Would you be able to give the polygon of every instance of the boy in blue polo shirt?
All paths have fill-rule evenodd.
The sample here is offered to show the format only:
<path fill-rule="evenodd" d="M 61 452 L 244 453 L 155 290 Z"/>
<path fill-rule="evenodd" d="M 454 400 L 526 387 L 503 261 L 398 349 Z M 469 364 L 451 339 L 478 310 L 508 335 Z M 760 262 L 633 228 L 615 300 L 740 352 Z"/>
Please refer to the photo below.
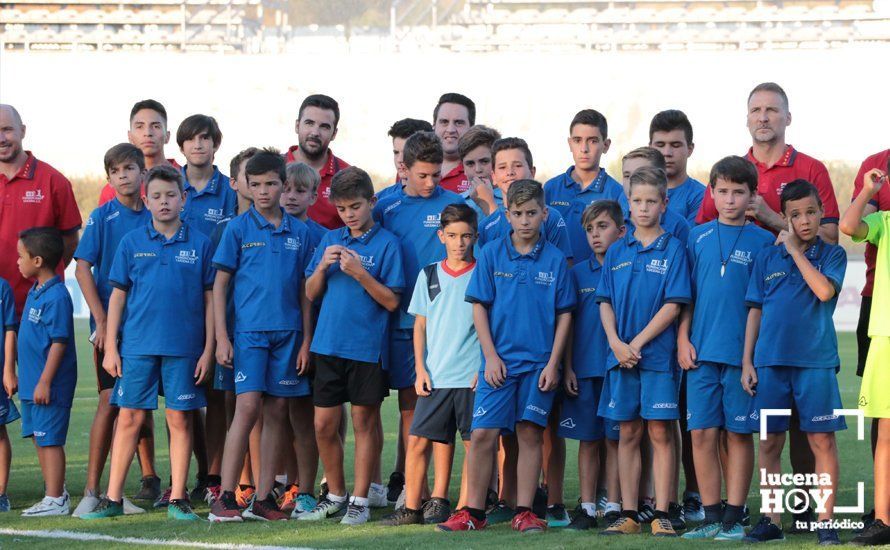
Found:
<path fill-rule="evenodd" d="M 182 172 L 186 194 L 186 200 L 182 213 L 182 220 L 206 236 L 210 236 L 219 221 L 236 215 L 237 195 L 229 184 L 229 178 L 221 173 L 213 163 L 216 152 L 221 144 L 222 134 L 216 120 L 211 116 L 196 114 L 185 118 L 177 129 L 176 141 L 186 159 Z"/>
<path fill-rule="evenodd" d="M 64 451 L 77 375 L 77 365 L 73 323 L 73 307 L 70 295 L 55 270 L 62 257 L 63 245 L 61 233 L 56 228 L 36 227 L 23 231 L 18 237 L 18 266 L 22 276 L 36 281 L 26 299 L 18 335 L 17 351 L 23 437 L 33 439 L 45 485 L 45 497 L 39 502 L 23 511 L 22 517 L 39 517 L 69 514 L 69 496 L 65 488 L 66 460 Z"/>
<path fill-rule="evenodd" d="M 502 430 L 515 432 L 519 441 L 517 475 L 517 508 L 512 523 L 513 530 L 525 533 L 544 531 L 548 524 L 531 511 L 541 472 L 543 436 L 559 381 L 559 366 L 570 329 L 571 314 L 576 302 L 573 283 L 564 254 L 544 239 L 541 229 L 547 209 L 541 184 L 533 180 L 518 180 L 507 191 L 508 218 L 513 229 L 508 235 L 483 248 L 466 293 L 466 300 L 473 303 L 473 316 L 484 359 L 484 368 L 479 372 L 475 398 L 470 451 L 468 457 L 467 506 L 437 527 L 443 531 L 476 530 L 486 527 L 484 507 L 492 468 L 492 457 Z"/>
<path fill-rule="evenodd" d="M 76 262 L 75 276 L 90 310 L 90 327 L 93 335 L 94 361 L 98 385 L 99 401 L 90 431 L 89 455 L 84 496 L 73 513 L 74 517 L 93 510 L 98 503 L 101 478 L 110 448 L 114 424 L 119 409 L 109 403 L 115 379 L 102 368 L 108 303 L 112 290 L 109 275 L 116 250 L 124 235 L 147 224 L 152 219 L 139 194 L 145 165 L 142 150 L 128 143 L 121 143 L 108 150 L 104 158 L 105 171 L 115 194 L 114 198 L 93 211 L 88 220 L 74 255 Z M 139 443 L 143 479 L 152 478 L 155 474 L 153 461 L 144 460 L 153 457 L 153 441 L 141 436 Z"/>
<path fill-rule="evenodd" d="M 300 471 L 308 477 L 301 486 L 313 486 L 315 475 L 314 435 L 305 425 L 311 425 L 310 382 L 306 375 L 309 365 L 309 344 L 312 332 L 311 307 L 304 290 L 303 273 L 309 261 L 309 235 L 305 224 L 287 214 L 279 204 L 286 175 L 286 163 L 276 151 L 263 150 L 248 160 L 245 170 L 253 204 L 249 210 L 229 222 L 214 256 L 213 265 L 217 270 L 213 293 L 217 338 L 216 362 L 228 366 L 237 365 L 235 376 L 236 410 L 226 440 L 220 498 L 213 504 L 209 521 L 241 521 L 242 516 L 235 500 L 234 492 L 250 432 L 262 407 L 263 417 L 260 478 L 257 482 L 257 498 L 243 514 L 244 518 L 268 521 L 285 520 L 288 516 L 281 512 L 271 492 L 279 459 L 292 436 L 286 433 L 290 399 L 303 398 L 304 405 L 296 408 L 299 429 L 294 434 L 306 461 Z M 228 336 L 225 316 L 227 287 L 234 278 L 235 330 L 234 350 Z"/>
<path fill-rule="evenodd" d="M 626 154 L 622 159 L 622 183 L 625 191 L 630 197 L 630 177 L 638 168 L 647 167 L 664 170 L 666 165 L 664 156 L 656 149 L 652 147 L 640 147 Z M 689 236 L 690 224 L 683 216 L 668 207 L 661 217 L 660 225 L 666 232 L 670 233 L 683 243 L 687 242 Z M 629 233 L 633 231 L 633 223 L 631 219 L 631 224 L 628 228 Z M 666 200 L 666 204 L 670 204 L 670 200 Z"/>
<path fill-rule="evenodd" d="M 682 304 L 691 301 L 688 267 L 683 244 L 659 225 L 666 203 L 666 177 L 663 170 L 644 167 L 636 170 L 630 178 L 630 209 L 634 230 L 610 248 L 603 263 L 603 274 L 595 296 L 601 304 L 601 318 L 610 348 L 606 364 L 607 372 L 598 411 L 600 415 L 620 423 L 619 462 L 622 508 L 621 516 L 602 533 L 608 535 L 634 534 L 641 532 L 637 507 L 641 467 L 640 446 L 645 425 L 653 449 L 656 508 L 652 522 L 652 533 L 656 536 L 677 536 L 668 517 L 669 497 L 676 459 L 673 448 L 674 423 L 678 418 L 678 386 L 674 366 L 676 349 L 675 324 Z"/>
<path fill-rule="evenodd" d="M 544 186 L 546 201 L 551 210 L 559 212 L 567 224 L 572 253 L 569 257 L 573 257 L 574 261 L 580 262 L 588 258 L 591 254 L 585 231 L 581 223 L 582 215 L 586 207 L 596 200 L 606 199 L 618 201 L 626 212 L 627 199 L 620 183 L 607 174 L 601 164 L 602 156 L 608 152 L 612 141 L 608 137 L 608 124 L 605 116 L 593 109 L 584 109 L 575 114 L 570 124 L 570 134 L 567 140 L 573 159 L 574 164 L 564 173 L 550 179 Z"/>
<path fill-rule="evenodd" d="M 691 432 L 698 486 L 704 506 L 704 521 L 682 537 L 688 539 L 740 540 L 745 535 L 741 523 L 753 469 L 754 449 L 747 420 L 752 400 L 741 386 L 741 368 L 747 311 L 745 297 L 755 258 L 763 249 L 772 245 L 775 239 L 771 233 L 745 220 L 746 207 L 757 190 L 757 171 L 745 158 L 730 155 L 715 164 L 710 173 L 710 188 L 718 213 L 718 219 L 692 229 L 687 246 L 693 285 L 694 303 L 683 309 L 678 332 L 678 354 L 680 366 L 686 373 L 687 429 Z M 725 510 L 721 504 L 721 463 L 719 450 L 721 430 L 725 431 L 728 451 L 723 466 L 726 472 L 727 496 Z"/>
<path fill-rule="evenodd" d="M 668 179 L 668 210 L 673 211 L 686 219 L 690 227 L 693 227 L 705 193 L 705 185 L 687 174 L 687 163 L 694 150 L 692 126 L 686 114 L 679 110 L 672 109 L 658 112 L 650 122 L 649 133 L 649 146 L 655 148 L 664 156 L 666 164 L 665 168 Z"/>
<path fill-rule="evenodd" d="M 845 273 L 847 258 L 842 246 L 824 243 L 817 234 L 824 210 L 816 186 L 804 180 L 794 180 L 785 186 L 780 196 L 782 212 L 789 225 L 784 243 L 764 249 L 755 260 L 745 300 L 749 308 L 744 347 L 742 382 L 745 391 L 754 396 L 748 427 L 761 432 L 761 409 L 789 409 L 796 406 L 800 416 L 800 430 L 806 434 L 816 460 L 816 474 L 823 478 L 827 475 L 831 485 L 818 488 L 830 492 L 822 510 L 818 510 L 817 538 L 820 544 L 839 544 L 837 530 L 822 524 L 832 517 L 839 473 L 835 432 L 846 428 L 844 417 L 834 412 L 842 406 L 836 374 L 840 364 L 836 335 L 832 318 Z M 769 476 L 781 473 L 781 454 L 789 424 L 788 416 L 769 416 L 765 423 L 766 438 L 761 440 L 758 452 L 759 469 Z M 784 540 L 780 513 L 766 513 L 745 539 L 750 542 Z M 789 311 L 794 313 L 794 322 L 789 322 Z M 762 490 L 771 488 L 768 478 Z"/>
<path fill-rule="evenodd" d="M 185 196 L 180 172 L 168 166 L 155 166 L 145 177 L 146 206 L 152 214 L 152 222 L 128 233 L 119 244 L 109 277 L 113 290 L 109 303 L 103 368 L 117 379 L 112 403 L 120 408 L 115 430 L 108 489 L 94 511 L 81 515 L 82 519 L 97 519 L 121 515 L 124 483 L 147 411 L 157 409 L 158 383 L 163 383 L 167 423 L 170 433 L 171 490 L 167 517 L 178 520 L 197 520 L 185 492 L 192 446 L 193 411 L 206 406 L 203 383 L 213 365 L 213 346 L 214 342 L 211 291 L 213 272 L 211 264 L 211 244 L 208 238 L 181 221 L 180 215 Z"/>
<path fill-rule="evenodd" d="M 368 491 L 381 449 L 378 435 L 379 407 L 388 391 L 386 376 L 380 365 L 389 315 L 399 309 L 400 294 L 405 288 L 400 244 L 397 238 L 374 222 L 372 211 L 376 202 L 370 176 L 360 168 L 350 167 L 337 173 L 332 180 L 330 199 L 346 227 L 328 232 L 323 238 L 306 270 L 306 294 L 310 300 L 321 301 L 321 308 L 311 347 L 315 369 L 313 388 L 316 438 L 329 490 L 312 511 L 300 516 L 299 520 L 323 520 L 348 507 L 341 524 L 354 525 L 368 522 Z M 350 401 L 355 441 L 355 476 L 353 496 L 347 495 L 343 465 L 343 447 L 339 433 L 342 411 L 341 405 Z"/>
<path fill-rule="evenodd" d="M 15 371 L 15 363 L 16 333 L 18 326 L 15 314 L 15 307 L 13 294 L 9 283 L 4 279 L 0 278 L 0 321 L 3 334 L 3 345 L 0 349 L 0 362 L 3 366 L 3 391 L 0 391 L 0 512 L 8 512 L 11 507 L 7 492 L 7 488 L 12 457 L 12 450 L 6 427 L 6 425 L 20 418 L 20 414 L 10 396 L 16 393 L 18 389 L 18 381 Z"/>
<path fill-rule="evenodd" d="M 308 217 L 308 208 L 317 201 L 317 191 L 321 180 L 318 172 L 304 162 L 292 162 L 287 164 L 286 171 L 287 177 L 281 197 L 281 205 L 285 212 L 304 223 L 309 231 L 310 245 L 310 254 L 313 254 L 322 238 L 329 231 L 325 227 Z"/>

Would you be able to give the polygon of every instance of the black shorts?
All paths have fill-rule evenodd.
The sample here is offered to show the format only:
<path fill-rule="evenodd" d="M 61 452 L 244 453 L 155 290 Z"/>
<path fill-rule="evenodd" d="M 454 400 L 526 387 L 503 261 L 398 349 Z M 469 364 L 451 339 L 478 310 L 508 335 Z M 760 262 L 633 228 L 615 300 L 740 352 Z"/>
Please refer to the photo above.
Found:
<path fill-rule="evenodd" d="M 468 441 L 470 437 L 475 394 L 471 388 L 442 388 L 432 390 L 431 395 L 418 397 L 410 430 L 411 435 L 425 438 L 435 442 L 453 444 L 455 440 L 455 432 L 460 431 L 462 440 Z"/>
<path fill-rule="evenodd" d="M 870 344 L 870 339 L 868 332 L 869 321 L 872 303 L 872 297 L 868 296 L 862 296 L 861 301 L 860 314 L 856 331 L 858 356 L 856 375 L 862 377 L 864 372 Z"/>
<path fill-rule="evenodd" d="M 313 383 L 313 405 L 320 407 L 333 407 L 348 402 L 354 405 L 370 406 L 379 405 L 389 392 L 387 376 L 379 363 L 370 363 L 321 354 L 312 354 L 315 368 Z"/>
<path fill-rule="evenodd" d="M 116 379 L 112 376 L 102 367 L 105 353 L 94 346 L 94 352 L 93 356 L 96 373 L 98 392 L 100 393 L 103 391 L 113 389 L 116 381 Z"/>

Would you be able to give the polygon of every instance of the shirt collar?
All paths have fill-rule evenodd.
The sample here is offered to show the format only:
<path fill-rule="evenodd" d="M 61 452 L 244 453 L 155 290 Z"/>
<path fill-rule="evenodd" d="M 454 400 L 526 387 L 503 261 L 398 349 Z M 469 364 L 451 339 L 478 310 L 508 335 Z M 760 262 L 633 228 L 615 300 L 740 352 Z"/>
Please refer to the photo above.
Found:
<path fill-rule="evenodd" d="M 772 167 L 768 167 L 763 163 L 762 163 L 755 158 L 753 152 L 753 146 L 751 147 L 745 157 L 756 166 L 764 170 L 776 167 L 788 167 L 793 166 L 797 153 L 793 146 L 789 144 L 786 147 L 785 151 L 782 156 Z"/>
<path fill-rule="evenodd" d="M 591 255 L 588 261 L 589 263 L 589 268 L 591 272 L 601 271 L 602 265 L 596 258 L 595 254 L 591 254 Z"/>
<path fill-rule="evenodd" d="M 367 231 L 358 237 L 351 237 L 350 230 L 347 226 L 340 229 L 340 240 L 347 244 L 354 242 L 357 242 L 361 244 L 367 244 L 371 239 L 380 229 L 380 225 L 376 223 Z"/>
<path fill-rule="evenodd" d="M 660 251 L 665 249 L 671 234 L 665 231 L 648 246 L 639 248 L 641 251 L 650 250 L 656 250 Z M 626 237 L 627 245 L 632 247 L 640 242 L 636 238 L 633 231 L 628 231 Z"/>
<path fill-rule="evenodd" d="M 47 291 L 51 287 L 61 283 L 61 278 L 57 275 L 46 281 L 43 285 L 39 285 L 39 283 L 35 282 L 31 289 L 31 293 L 35 298 L 40 296 Z"/>
<path fill-rule="evenodd" d="M 330 148 L 326 150 L 327 160 L 324 167 L 319 172 L 320 177 L 323 178 L 327 176 L 333 176 L 337 171 L 336 166 L 340 164 Z M 296 153 L 299 149 L 299 145 L 293 145 L 288 149 L 287 156 L 290 160 L 296 160 Z"/>
<path fill-rule="evenodd" d="M 529 257 L 536 261 L 539 257 L 542 249 L 544 247 L 545 241 L 543 234 L 540 235 L 536 243 L 530 252 L 526 254 L 520 254 L 513 245 L 512 238 L 513 231 L 511 230 L 509 234 L 504 238 L 506 244 L 508 256 L 512 260 L 516 260 L 525 257 Z"/>
<path fill-rule="evenodd" d="M 216 194 L 221 173 L 216 165 L 213 165 L 213 174 L 205 187 L 201 191 L 197 191 L 194 195 L 211 194 Z M 187 166 L 182 166 L 181 171 L 183 178 L 183 185 L 185 190 L 193 189 L 193 186 L 188 181 L 186 173 Z"/>
<path fill-rule="evenodd" d="M 283 208 L 280 209 L 282 214 L 282 219 L 280 224 L 277 228 L 257 211 L 254 204 L 252 205 L 247 213 L 255 223 L 259 229 L 264 229 L 271 228 L 273 233 L 277 233 L 290 232 L 290 224 L 288 220 L 290 216 L 286 214 Z"/>
<path fill-rule="evenodd" d="M 18 179 L 33 180 L 36 170 L 37 160 L 31 151 L 25 151 L 26 155 L 27 155 L 25 163 L 19 171 L 11 178 L 7 181 L 11 181 Z"/>
<path fill-rule="evenodd" d="M 584 191 L 591 191 L 597 193 L 601 193 L 604 189 L 608 176 L 606 169 L 601 166 L 596 177 Z M 575 169 L 574 164 L 567 169 L 564 175 L 564 185 L 569 188 L 576 187 L 581 188 L 581 185 L 572 178 L 572 174 Z"/>
<path fill-rule="evenodd" d="M 152 222 L 149 222 L 146 227 L 148 232 L 149 238 L 153 240 L 161 240 L 163 244 L 186 241 L 188 238 L 188 226 L 186 223 L 182 223 L 180 229 L 174 237 L 168 240 L 164 235 L 155 229 Z"/>
<path fill-rule="evenodd" d="M 817 260 L 821 257 L 825 244 L 818 235 L 816 241 L 803 253 L 810 261 Z M 781 246 L 781 253 L 783 258 L 789 257 L 790 255 L 784 243 Z"/>

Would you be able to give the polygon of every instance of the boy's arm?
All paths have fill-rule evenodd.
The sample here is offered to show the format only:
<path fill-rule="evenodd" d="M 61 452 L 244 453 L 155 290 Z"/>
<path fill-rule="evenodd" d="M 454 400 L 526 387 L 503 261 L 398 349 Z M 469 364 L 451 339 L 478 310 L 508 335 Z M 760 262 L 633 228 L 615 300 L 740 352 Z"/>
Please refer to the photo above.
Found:
<path fill-rule="evenodd" d="M 633 348 L 621 340 L 617 332 L 617 323 L 614 311 L 610 302 L 600 302 L 600 318 L 604 328 L 610 348 L 621 366 L 625 368 L 630 368 L 636 365 L 641 357 L 639 351 Z"/>
<path fill-rule="evenodd" d="M 694 305 L 690 303 L 684 306 L 680 314 L 680 318 L 678 326 L 678 361 L 682 369 L 687 370 L 697 368 L 697 352 L 691 342 L 690 338 L 691 326 L 694 310 Z"/>
<path fill-rule="evenodd" d="M 104 350 L 104 345 L 107 317 L 105 309 L 100 300 L 97 287 L 91 270 L 92 264 L 85 260 L 77 258 L 76 263 L 75 276 L 88 307 L 96 323 L 95 340 L 94 344 L 97 350 Z"/>
<path fill-rule="evenodd" d="M 506 368 L 503 362 L 498 355 L 491 333 L 488 310 L 486 306 L 480 303 L 473 303 L 473 316 L 474 324 L 483 354 L 485 362 L 484 378 L 489 385 L 495 388 L 500 387 L 506 379 Z"/>
<path fill-rule="evenodd" d="M 117 343 L 121 320 L 127 296 L 127 291 L 117 287 L 113 289 L 109 302 L 105 342 L 105 358 L 103 361 L 103 367 L 112 377 L 120 377 L 120 359 Z"/>
<path fill-rule="evenodd" d="M 812 265 L 800 249 L 794 247 L 793 251 L 789 250 L 790 254 L 801 273 L 802 276 L 811 290 L 821 302 L 825 302 L 830 300 L 836 295 L 836 290 L 832 282 L 814 266 Z"/>
<path fill-rule="evenodd" d="M 875 211 L 875 207 L 869 203 L 886 181 L 888 175 L 877 169 L 872 169 L 863 176 L 863 188 L 853 201 L 851 205 L 843 215 L 839 225 L 840 230 L 857 241 L 863 241 L 868 235 L 868 225 L 862 219 L 867 215 Z"/>
<path fill-rule="evenodd" d="M 741 383 L 745 391 L 749 394 L 753 396 L 756 390 L 757 380 L 756 370 L 753 363 L 753 358 L 755 346 L 758 339 L 762 316 L 762 310 L 758 307 L 750 307 L 746 325 L 743 358 L 743 366 Z"/>
<path fill-rule="evenodd" d="M 547 364 L 539 379 L 539 388 L 543 391 L 549 391 L 555 388 L 559 382 L 559 369 L 565 349 L 566 344 L 571 328 L 571 313 L 569 311 L 558 314 L 555 330 L 552 351 Z"/>
<path fill-rule="evenodd" d="M 307 374 L 311 366 L 310 357 L 310 350 L 311 344 L 314 334 L 314 329 L 312 309 L 312 302 L 308 297 L 306 293 L 306 279 L 301 279 L 299 292 L 303 331 L 303 340 L 298 355 L 298 359 L 297 370 L 299 375 Z"/>
<path fill-rule="evenodd" d="M 399 294 L 381 283 L 364 269 L 359 256 L 355 251 L 344 248 L 341 252 L 340 260 L 341 270 L 355 279 L 362 287 L 376 302 L 392 313 L 398 309 L 400 302 Z"/>
<path fill-rule="evenodd" d="M 564 373 L 564 389 L 570 396 L 574 397 L 578 396 L 577 378 L 574 373 L 573 362 L 573 350 L 574 332 L 570 329 L 566 342 L 566 347 L 563 359 Z"/>
<path fill-rule="evenodd" d="M 18 388 L 18 383 L 15 366 L 16 362 L 16 347 L 17 335 L 14 330 L 6 330 L 4 341 L 4 362 L 3 383 L 6 393 L 10 397 L 16 393 Z"/>
<path fill-rule="evenodd" d="M 226 324 L 226 310 L 227 292 L 231 279 L 231 273 L 221 269 L 217 269 L 215 276 L 212 292 L 213 312 L 216 340 L 216 361 L 220 364 L 226 366 L 231 366 L 233 352 Z"/>
<path fill-rule="evenodd" d="M 214 326 L 215 322 L 214 311 L 214 296 L 212 290 L 205 290 L 203 294 L 204 299 L 205 343 L 203 351 L 198 360 L 194 374 L 195 381 L 197 385 L 201 385 L 205 380 L 212 367 L 215 356 L 214 352 L 215 348 L 215 339 Z"/>
<path fill-rule="evenodd" d="M 431 385 L 431 381 L 425 365 L 427 318 L 422 315 L 415 315 L 414 319 L 413 334 L 413 347 L 415 359 L 415 373 L 416 377 L 415 388 L 416 393 L 420 396 L 426 396 L 430 395 Z"/>
<path fill-rule="evenodd" d="M 641 332 L 637 334 L 629 344 L 634 350 L 640 350 L 653 339 L 663 332 L 667 328 L 676 321 L 681 311 L 681 304 L 672 302 L 663 304 L 656 314 L 644 328 Z"/>
<path fill-rule="evenodd" d="M 64 342 L 53 342 L 50 347 L 45 365 L 42 373 L 35 387 L 33 394 L 33 400 L 35 404 L 42 405 L 50 405 L 51 384 L 61 364 L 68 344 Z"/>

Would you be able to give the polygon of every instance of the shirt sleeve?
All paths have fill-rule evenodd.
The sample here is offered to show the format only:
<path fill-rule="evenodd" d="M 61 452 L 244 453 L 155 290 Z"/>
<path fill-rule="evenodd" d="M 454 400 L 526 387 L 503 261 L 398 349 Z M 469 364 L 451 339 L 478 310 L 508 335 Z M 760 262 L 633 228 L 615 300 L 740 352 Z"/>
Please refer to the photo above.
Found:
<path fill-rule="evenodd" d="M 612 254 L 610 254 L 611 250 L 606 253 L 601 270 L 602 272 L 600 282 L 596 290 L 595 297 L 595 301 L 598 303 L 612 303 Z"/>
<path fill-rule="evenodd" d="M 577 303 L 577 299 L 576 282 L 568 267 L 567 263 L 562 262 L 557 273 L 556 306 L 556 313 L 560 314 L 575 310 Z"/>
<path fill-rule="evenodd" d="M 53 343 L 71 343 L 73 332 L 73 311 L 71 301 L 59 293 L 58 298 L 47 302 L 40 316 L 40 321 L 46 328 L 47 334 Z M 67 294 L 67 290 L 61 282 L 61 292 Z"/>
<path fill-rule="evenodd" d="M 13 294 L 10 285 L 4 280 L 0 278 L 0 315 L 2 318 L 3 331 L 16 331 L 18 327 L 15 314 L 15 306 Z"/>
<path fill-rule="evenodd" d="M 556 209 L 549 209 L 547 224 L 550 226 L 547 231 L 547 240 L 561 250 L 568 260 L 573 258 L 573 253 L 567 230 L 566 222 Z"/>
<path fill-rule="evenodd" d="M 53 205 L 55 217 L 55 227 L 64 233 L 69 233 L 80 228 L 82 224 L 82 220 L 73 191 L 72 186 L 68 179 L 60 174 L 53 176 L 52 183 Z"/>
<path fill-rule="evenodd" d="M 695 223 L 699 225 L 711 221 L 717 217 L 717 211 L 713 199 L 709 193 L 704 193 L 701 206 L 695 219 Z"/>
<path fill-rule="evenodd" d="M 121 242 L 118 247 L 109 274 L 109 282 L 111 286 L 126 291 L 132 286 L 131 270 L 131 260 L 132 256 L 129 251 L 129 240 L 125 238 Z"/>
<path fill-rule="evenodd" d="M 673 247 L 673 251 L 669 261 L 669 267 L 666 274 L 664 300 L 665 303 L 690 303 L 692 299 L 692 293 L 690 281 L 690 273 L 688 260 L 682 246 Z"/>
<path fill-rule="evenodd" d="M 484 305 L 488 305 L 492 304 L 495 298 L 495 290 L 493 269 L 494 267 L 490 257 L 490 253 L 487 247 L 478 259 L 476 267 L 473 272 L 465 294 L 465 301 L 472 303 L 479 303 Z"/>
<path fill-rule="evenodd" d="M 704 197 L 708 193 L 704 185 L 696 181 L 691 185 L 692 189 L 688 195 L 687 198 L 686 220 L 690 227 L 694 227 L 696 224 L 696 219 L 697 215 L 700 210 Z"/>
<path fill-rule="evenodd" d="M 375 223 L 379 224 L 383 227 L 383 218 L 384 204 L 385 200 L 383 201 L 378 201 L 373 210 L 372 211 L 372 218 L 374 219 Z"/>
<path fill-rule="evenodd" d="M 92 265 L 96 265 L 99 260 L 101 252 L 101 228 L 99 210 L 97 209 L 92 212 L 87 221 L 74 254 L 75 259 L 86 261 Z"/>
<path fill-rule="evenodd" d="M 761 250 L 755 258 L 753 269 L 751 273 L 747 290 L 745 297 L 746 307 L 761 308 L 764 300 L 764 271 L 767 258 L 770 252 L 770 247 Z"/>
<path fill-rule="evenodd" d="M 216 269 L 231 273 L 237 270 L 240 264 L 241 240 L 241 235 L 236 223 L 230 222 L 226 226 L 215 252 L 212 257 L 212 264 Z"/>
<path fill-rule="evenodd" d="M 862 239 L 853 238 L 853 242 L 858 242 L 867 241 L 877 246 L 883 235 L 885 212 L 879 211 L 871 214 L 862 219 L 862 222 L 866 224 L 868 228 L 868 234 Z"/>
<path fill-rule="evenodd" d="M 223 216 L 226 217 L 233 217 L 237 215 L 237 192 L 230 187 L 230 178 L 224 175 L 222 175 L 220 179 L 220 184 L 225 191 L 225 202 Z"/>
<path fill-rule="evenodd" d="M 385 247 L 381 258 L 380 281 L 383 285 L 395 292 L 400 293 L 405 290 L 406 285 L 406 281 L 404 273 L 401 247 L 397 239 L 393 238 Z"/>
<path fill-rule="evenodd" d="M 858 172 L 854 179 L 854 186 L 851 198 L 851 201 L 855 199 L 862 191 L 864 184 L 864 175 L 875 166 L 872 166 L 871 157 L 862 162 Z M 879 208 L 879 203 L 876 195 L 868 202 L 876 208 Z"/>
<path fill-rule="evenodd" d="M 692 292 L 693 301 L 695 300 L 696 292 L 696 278 L 695 276 L 697 261 L 695 250 L 696 243 L 695 242 L 695 238 L 691 232 L 686 240 L 685 253 L 690 273 L 690 285 Z"/>
<path fill-rule="evenodd" d="M 212 290 L 215 276 L 215 270 L 212 264 L 213 248 L 209 238 L 204 241 L 202 257 L 203 258 L 202 275 L 202 280 L 204 291 Z"/>
<path fill-rule="evenodd" d="M 674 229 L 675 233 L 675 237 L 682 243 L 686 243 L 688 240 L 690 232 L 690 226 L 685 217 L 678 215 L 677 222 Z"/>
<path fill-rule="evenodd" d="M 824 214 L 820 224 L 835 224 L 839 223 L 840 214 L 833 186 L 828 171 L 822 163 L 818 163 L 812 178 L 812 182 L 816 187 L 823 205 Z"/>
<path fill-rule="evenodd" d="M 412 315 L 428 316 L 429 300 L 429 293 L 427 290 L 427 282 L 426 269 L 419 271 L 408 308 L 408 313 Z"/>
<path fill-rule="evenodd" d="M 325 249 L 329 244 L 329 238 L 323 237 L 316 248 L 308 262 L 308 264 L 304 274 L 307 279 L 312 276 L 322 259 Z"/>
<path fill-rule="evenodd" d="M 822 272 L 824 276 L 830 280 L 835 289 L 836 294 L 841 292 L 847 264 L 847 256 L 845 251 L 841 246 L 835 245 L 831 245 L 826 259 L 822 266 Z"/>

